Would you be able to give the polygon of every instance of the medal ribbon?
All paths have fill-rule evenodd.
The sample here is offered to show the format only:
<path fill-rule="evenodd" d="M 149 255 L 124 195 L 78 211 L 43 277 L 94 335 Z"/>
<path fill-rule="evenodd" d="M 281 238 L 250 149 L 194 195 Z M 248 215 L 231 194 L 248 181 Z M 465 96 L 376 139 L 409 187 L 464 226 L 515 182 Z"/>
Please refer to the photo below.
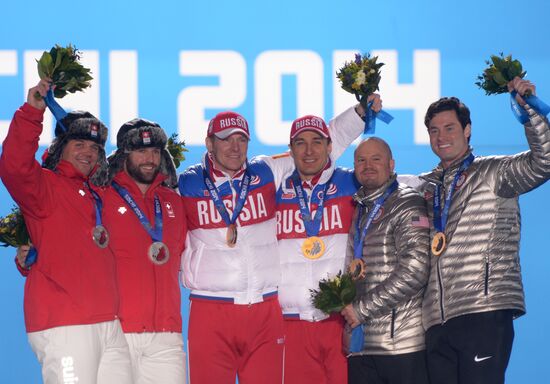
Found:
<path fill-rule="evenodd" d="M 365 225 L 362 230 L 359 229 L 362 217 L 362 209 L 359 210 L 356 225 L 356 230 L 354 238 L 354 259 L 361 259 L 363 255 L 362 256 L 363 243 L 366 236 L 367 232 L 375 217 L 383 205 L 386 199 L 397 189 L 398 185 L 397 180 L 394 180 L 381 196 L 374 201 L 374 206 L 370 213 L 368 214 Z M 364 338 L 364 324 L 362 324 L 352 329 L 349 348 L 350 353 L 357 353 L 363 350 Z"/>
<path fill-rule="evenodd" d="M 96 221 L 96 226 L 98 226 L 102 225 L 102 201 L 99 195 L 91 188 L 87 182 L 85 182 L 85 186 L 89 191 L 94 199 L 94 206 L 96 214 L 95 213 Z"/>
<path fill-rule="evenodd" d="M 231 219 L 230 217 L 221 197 L 220 198 L 219 192 L 209 175 L 210 171 L 209 166 L 209 162 L 207 159 L 205 168 L 203 170 L 204 182 L 209 192 L 211 198 L 217 210 L 226 224 L 228 226 L 235 223 L 245 203 L 249 190 L 251 178 L 249 171 L 249 165 L 247 164 L 241 183 L 240 189 L 237 195 L 237 201 L 232 214 Z"/>
<path fill-rule="evenodd" d="M 312 218 L 306 199 L 306 194 L 302 186 L 302 182 L 300 178 L 297 170 L 295 170 L 291 177 L 294 189 L 299 202 L 299 206 L 306 233 L 308 237 L 317 236 L 320 230 L 323 213 L 325 199 L 326 193 L 331 182 L 333 176 L 325 183 L 324 188 L 320 197 L 319 200 L 316 212 L 313 218 Z"/>
<path fill-rule="evenodd" d="M 512 111 L 517 120 L 522 124 L 526 124 L 529 120 L 528 114 L 524 108 L 519 105 L 515 98 L 517 91 L 513 91 L 510 96 L 511 98 L 510 102 Z M 536 96 L 532 95 L 523 98 L 527 104 L 533 108 L 538 114 L 546 116 L 550 111 L 550 106 L 549 106 Z"/>
<path fill-rule="evenodd" d="M 465 169 L 469 167 L 473 161 L 475 157 L 472 153 L 461 164 L 453 180 L 445 197 L 443 211 L 441 211 L 441 190 L 446 172 L 444 171 L 441 178 L 442 183 L 437 185 L 434 192 L 433 201 L 433 211 L 434 217 L 433 222 L 436 232 L 444 232 L 451 203 L 453 193 L 456 187 L 458 181 Z"/>
<path fill-rule="evenodd" d="M 397 189 L 398 185 L 397 179 L 389 185 L 382 195 L 375 200 L 373 208 L 370 212 L 367 217 L 366 222 L 362 230 L 360 228 L 363 211 L 362 209 L 359 210 L 357 219 L 356 224 L 356 230 L 354 238 L 354 259 L 361 259 L 363 255 L 362 256 L 363 243 L 366 236 L 367 232 L 375 217 L 383 205 L 386 199 Z"/>
<path fill-rule="evenodd" d="M 128 191 L 113 180 L 112 185 L 120 196 L 122 197 L 137 217 L 144 228 L 150 236 L 153 242 L 161 242 L 163 235 L 163 226 L 162 211 L 160 201 L 157 195 L 154 196 L 155 227 L 154 230 L 152 227 L 147 217 L 139 207 Z"/>
<path fill-rule="evenodd" d="M 53 94 L 53 90 L 50 88 L 47 92 L 46 96 L 44 98 L 45 103 L 48 108 L 54 116 L 56 120 L 62 128 L 64 132 L 67 132 L 67 128 L 63 124 L 61 121 L 63 118 L 67 116 L 67 113 L 56 101 Z"/>
<path fill-rule="evenodd" d="M 364 134 L 375 134 L 376 123 L 376 119 L 378 119 L 387 124 L 388 124 L 392 121 L 394 117 L 390 114 L 383 110 L 376 112 L 371 109 L 372 101 L 368 105 L 365 122 Z"/>

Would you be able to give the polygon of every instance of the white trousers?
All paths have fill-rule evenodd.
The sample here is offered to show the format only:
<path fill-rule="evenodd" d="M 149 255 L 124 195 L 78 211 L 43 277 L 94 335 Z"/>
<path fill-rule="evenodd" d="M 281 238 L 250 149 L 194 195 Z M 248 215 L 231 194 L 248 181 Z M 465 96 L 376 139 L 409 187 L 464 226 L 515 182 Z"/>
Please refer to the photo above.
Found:
<path fill-rule="evenodd" d="M 94 324 L 82 325 L 62 326 L 48 329 L 43 331 L 28 333 L 28 340 L 42 367 L 42 375 L 44 384 L 133 384 L 129 350 L 125 338 L 118 320 Z"/>
<path fill-rule="evenodd" d="M 183 339 L 181 333 L 159 332 L 161 333 L 124 333 L 129 346 L 132 363 L 133 375 L 135 384 L 184 384 L 186 381 L 186 358 L 183 346 Z"/>

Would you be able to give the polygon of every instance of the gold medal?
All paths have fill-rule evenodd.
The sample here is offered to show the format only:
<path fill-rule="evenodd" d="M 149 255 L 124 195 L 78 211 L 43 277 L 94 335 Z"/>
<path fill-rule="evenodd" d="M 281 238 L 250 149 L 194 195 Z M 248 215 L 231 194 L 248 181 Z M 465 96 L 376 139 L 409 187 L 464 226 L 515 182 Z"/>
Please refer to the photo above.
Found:
<path fill-rule="evenodd" d="M 235 247 L 237 240 L 237 226 L 234 224 L 230 224 L 227 229 L 226 237 L 226 241 L 227 245 L 231 248 Z"/>
<path fill-rule="evenodd" d="M 434 236 L 431 243 L 431 251 L 434 256 L 439 256 L 444 250 L 446 246 L 446 237 L 444 233 L 442 232 L 437 232 Z"/>
<path fill-rule="evenodd" d="M 169 261 L 170 256 L 168 247 L 162 242 L 157 241 L 151 244 L 148 250 L 148 255 L 151 261 L 155 264 L 160 265 L 164 264 Z"/>
<path fill-rule="evenodd" d="M 348 268 L 348 270 L 351 275 L 353 280 L 360 280 L 365 278 L 366 276 L 366 267 L 364 261 L 360 259 L 355 258 L 350 264 Z"/>
<path fill-rule="evenodd" d="M 322 239 L 316 236 L 312 236 L 305 239 L 302 245 L 301 249 L 304 256 L 309 259 L 318 259 L 324 254 L 325 250 L 325 245 Z"/>
<path fill-rule="evenodd" d="M 109 235 L 105 227 L 101 225 L 96 225 L 92 230 L 92 238 L 95 244 L 100 248 L 105 248 L 108 246 L 109 240 Z"/>

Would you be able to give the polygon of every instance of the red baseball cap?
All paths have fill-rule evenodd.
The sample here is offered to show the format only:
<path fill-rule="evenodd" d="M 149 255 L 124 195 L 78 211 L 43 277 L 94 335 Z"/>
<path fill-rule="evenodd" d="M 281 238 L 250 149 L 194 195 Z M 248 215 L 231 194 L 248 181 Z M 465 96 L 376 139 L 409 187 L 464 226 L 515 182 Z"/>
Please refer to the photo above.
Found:
<path fill-rule="evenodd" d="M 213 119 L 211 119 L 208 127 L 207 136 L 210 137 L 215 135 L 217 138 L 224 139 L 235 133 L 240 133 L 244 135 L 250 140 L 250 137 L 247 120 L 238 113 L 228 111 L 218 113 Z"/>
<path fill-rule="evenodd" d="M 307 115 L 297 119 L 293 121 L 290 134 L 290 140 L 292 141 L 296 136 L 305 131 L 313 131 L 319 134 L 325 138 L 331 138 L 326 124 L 322 118 L 312 115 Z"/>

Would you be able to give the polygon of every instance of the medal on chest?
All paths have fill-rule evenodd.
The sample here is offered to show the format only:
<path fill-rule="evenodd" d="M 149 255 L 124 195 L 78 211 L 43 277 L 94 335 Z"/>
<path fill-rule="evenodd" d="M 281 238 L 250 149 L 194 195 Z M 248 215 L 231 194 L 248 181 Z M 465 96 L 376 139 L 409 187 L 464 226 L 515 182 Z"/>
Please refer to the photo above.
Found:
<path fill-rule="evenodd" d="M 109 243 L 109 235 L 107 230 L 102 224 L 102 201 L 99 195 L 85 182 L 85 185 L 94 199 L 94 205 L 96 222 L 96 226 L 92 228 L 91 234 L 93 242 L 100 248 L 102 249 L 107 247 Z"/>
<path fill-rule="evenodd" d="M 465 183 L 466 175 L 465 177 L 464 171 L 471 165 L 475 158 L 474 154 L 470 154 L 460 165 L 443 199 L 443 185 L 445 181 L 445 172 L 442 173 L 440 183 L 436 185 L 433 196 L 433 225 L 436 231 L 432 239 L 430 249 L 433 256 L 439 256 L 444 252 L 447 246 L 447 236 L 445 232 L 453 195 L 457 187 Z"/>
<path fill-rule="evenodd" d="M 157 241 L 152 243 L 149 247 L 148 252 L 148 257 L 153 263 L 157 265 L 161 265 L 167 263 L 170 257 L 169 249 L 163 242 Z"/>
<path fill-rule="evenodd" d="M 109 236 L 108 232 L 104 226 L 102 225 L 96 225 L 92 230 L 92 238 L 95 244 L 100 248 L 105 248 L 108 246 L 109 240 Z"/>
<path fill-rule="evenodd" d="M 226 243 L 228 247 L 233 248 L 236 246 L 238 238 L 238 234 L 236 222 L 238 217 L 244 206 L 247 198 L 252 177 L 249 171 L 248 162 L 236 196 L 236 201 L 231 218 L 224 204 L 219 191 L 210 177 L 209 172 L 209 162 L 207 161 L 206 166 L 203 170 L 203 178 L 210 197 L 214 204 L 218 212 L 227 226 L 226 235 Z"/>
<path fill-rule="evenodd" d="M 302 244 L 301 248 L 303 256 L 309 259 L 314 260 L 322 257 L 325 252 L 325 246 L 324 242 L 321 238 L 316 236 L 312 236 L 305 239 Z"/>
<path fill-rule="evenodd" d="M 226 236 L 226 244 L 231 248 L 235 247 L 235 246 L 237 242 L 237 226 L 234 224 L 230 224 L 227 229 Z"/>
<path fill-rule="evenodd" d="M 168 262 L 170 255 L 168 246 L 162 241 L 163 237 L 163 221 L 162 208 L 159 197 L 155 194 L 154 199 L 154 204 L 155 224 L 154 229 L 147 217 L 127 190 L 115 182 L 113 182 L 112 186 L 122 198 L 140 222 L 144 229 L 150 237 L 152 242 L 147 250 L 147 255 L 149 260 L 156 265 L 162 265 Z"/>
<path fill-rule="evenodd" d="M 353 280 L 361 280 L 365 278 L 366 276 L 366 268 L 365 264 L 363 260 L 358 258 L 355 258 L 350 264 L 348 268 L 348 270 L 351 275 Z"/>
<path fill-rule="evenodd" d="M 431 251 L 434 256 L 438 256 L 441 255 L 444 250 L 446 246 L 446 238 L 445 233 L 441 232 L 436 232 L 432 240 L 431 245 Z"/>

